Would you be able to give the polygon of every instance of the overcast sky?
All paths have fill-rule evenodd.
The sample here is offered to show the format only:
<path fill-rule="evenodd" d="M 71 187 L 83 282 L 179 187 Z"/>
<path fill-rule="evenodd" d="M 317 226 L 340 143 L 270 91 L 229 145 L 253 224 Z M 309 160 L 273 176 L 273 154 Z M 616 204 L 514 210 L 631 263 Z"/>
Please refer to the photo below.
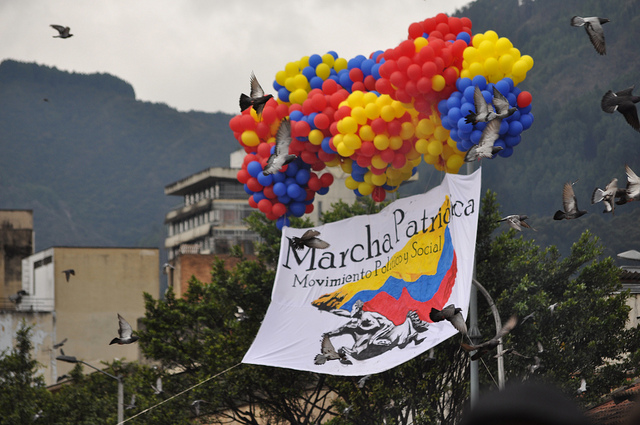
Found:
<path fill-rule="evenodd" d="M 471 1 L 467 0 L 220 0 L 2 0 L 0 6 L 0 58 L 31 62 L 79 73 L 109 73 L 126 81 L 132 85 L 139 100 L 165 103 L 182 111 L 195 110 L 209 112 L 239 113 L 238 100 L 240 92 L 249 92 L 249 75 L 253 70 L 266 92 L 274 93 L 272 86 L 276 72 L 284 68 L 287 63 L 315 53 L 322 55 L 331 49 L 347 60 L 359 54 L 367 56 L 374 51 L 394 47 L 406 37 L 409 25 L 442 12 L 449 14 Z M 51 37 L 58 33 L 49 24 L 70 26 L 73 37 L 65 40 Z"/>

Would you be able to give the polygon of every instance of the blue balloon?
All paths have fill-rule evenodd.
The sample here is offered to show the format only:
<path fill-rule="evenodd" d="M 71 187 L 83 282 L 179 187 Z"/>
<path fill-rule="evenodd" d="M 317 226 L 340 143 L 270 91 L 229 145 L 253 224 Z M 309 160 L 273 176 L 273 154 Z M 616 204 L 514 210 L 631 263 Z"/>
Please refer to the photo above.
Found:
<path fill-rule="evenodd" d="M 462 145 L 462 149 L 458 149 L 462 152 L 465 152 L 469 150 L 474 144 L 469 140 L 465 139 L 466 140 L 462 140 L 461 145 Z"/>
<path fill-rule="evenodd" d="M 273 185 L 273 191 L 276 196 L 282 196 L 286 194 L 287 192 L 287 187 L 284 183 L 280 182 L 278 182 Z"/>
<path fill-rule="evenodd" d="M 502 157 L 510 157 L 513 153 L 513 148 L 508 146 L 502 150 L 498 152 L 498 156 L 499 155 Z"/>
<path fill-rule="evenodd" d="M 290 221 L 288 217 L 284 216 L 282 216 L 277 218 L 276 223 L 277 228 L 281 231 L 284 226 L 288 226 L 290 225 Z"/>
<path fill-rule="evenodd" d="M 523 127 L 523 130 L 530 128 L 533 122 L 533 114 L 529 113 L 521 114 L 520 121 Z"/>
<path fill-rule="evenodd" d="M 296 173 L 295 178 L 296 182 L 300 185 L 304 185 L 309 181 L 310 177 L 310 171 L 306 169 L 301 169 Z"/>
<path fill-rule="evenodd" d="M 466 32 L 461 32 L 457 34 L 456 39 L 459 39 L 464 41 L 468 44 L 472 43 L 471 42 L 471 35 Z"/>
<path fill-rule="evenodd" d="M 278 196 L 278 201 L 283 204 L 287 205 L 291 202 L 291 198 L 289 196 L 285 194 L 286 195 Z"/>
<path fill-rule="evenodd" d="M 446 101 L 446 105 L 449 110 L 451 110 L 451 108 L 457 108 L 459 109 L 461 105 L 461 96 L 455 96 L 451 95 Z M 456 92 L 454 93 L 458 93 L 460 92 Z"/>
<path fill-rule="evenodd" d="M 294 183 L 287 186 L 287 195 L 292 198 L 296 198 L 300 196 L 301 191 L 303 191 L 303 190 L 298 184 Z"/>
<path fill-rule="evenodd" d="M 450 129 L 450 138 L 455 141 L 458 142 L 461 140 L 459 136 L 457 128 L 454 128 Z"/>
<path fill-rule="evenodd" d="M 339 81 L 338 81 L 341 86 L 348 91 L 351 92 L 351 88 L 353 83 L 350 78 L 347 70 L 345 69 L 344 69 L 339 72 L 338 78 L 339 76 Z"/>
<path fill-rule="evenodd" d="M 330 145 L 331 137 L 325 137 L 321 143 L 321 147 L 323 151 L 330 154 L 337 153 L 337 152 L 332 149 Z"/>
<path fill-rule="evenodd" d="M 270 186 L 273 182 L 273 175 L 270 174 L 266 175 L 262 174 L 264 173 L 258 173 L 257 178 L 258 182 L 263 186 Z"/>
<path fill-rule="evenodd" d="M 510 92 L 510 87 L 508 83 L 505 79 L 502 79 L 495 84 L 495 86 L 500 93 L 505 96 Z"/>
<path fill-rule="evenodd" d="M 468 114 L 472 113 L 475 113 L 475 108 L 473 104 L 473 102 L 466 102 L 462 104 L 460 108 L 461 112 L 461 113 L 465 118 Z"/>
<path fill-rule="evenodd" d="M 513 121 L 509 123 L 509 128 L 507 133 L 511 136 L 518 136 L 524 130 L 523 126 L 520 121 Z"/>
<path fill-rule="evenodd" d="M 298 202 L 293 202 L 289 205 L 289 209 L 290 213 L 296 217 L 300 217 L 305 214 L 306 207 L 304 203 Z"/>
<path fill-rule="evenodd" d="M 277 81 L 275 81 L 274 79 L 273 86 L 274 90 L 278 91 L 285 86 L 280 85 Z"/>
<path fill-rule="evenodd" d="M 493 99 L 493 95 L 492 91 L 486 90 L 482 90 L 481 92 L 484 98 L 486 103 L 488 104 L 492 103 Z"/>
<path fill-rule="evenodd" d="M 288 164 L 288 167 L 285 173 L 288 176 L 293 177 L 298 172 L 299 166 L 298 161 L 295 161 Z"/>
<path fill-rule="evenodd" d="M 300 121 L 303 119 L 304 115 L 302 111 L 298 110 L 293 110 L 295 111 L 290 112 L 289 117 L 291 121 Z"/>
<path fill-rule="evenodd" d="M 282 173 L 279 172 L 272 175 L 273 177 L 273 181 L 276 182 L 284 182 L 286 178 L 286 174 Z"/>
<path fill-rule="evenodd" d="M 473 130 L 470 136 L 470 140 L 472 143 L 477 145 L 479 142 L 482 135 L 482 131 L 478 130 Z"/>
<path fill-rule="evenodd" d="M 481 75 L 476 75 L 472 80 L 472 82 L 474 86 L 478 86 L 481 90 L 485 90 L 487 83 L 486 79 L 485 77 Z"/>
<path fill-rule="evenodd" d="M 448 116 L 449 115 L 443 115 L 441 118 L 441 124 L 444 128 L 448 130 L 452 130 L 454 127 L 454 125 L 455 121 L 450 120 Z"/>
<path fill-rule="evenodd" d="M 511 92 L 505 96 L 509 102 L 510 105 L 517 105 L 517 99 L 513 92 Z"/>
<path fill-rule="evenodd" d="M 325 195 L 329 191 L 329 187 L 321 187 L 317 192 L 317 194 L 321 195 Z"/>
<path fill-rule="evenodd" d="M 317 54 L 312 54 L 309 58 L 309 60 L 308 61 L 310 66 L 314 68 L 318 66 L 319 64 L 323 62 L 323 60 L 321 56 Z"/>
<path fill-rule="evenodd" d="M 380 79 L 381 77 L 379 73 L 379 69 L 381 65 L 380 63 L 377 63 L 373 65 L 371 69 L 371 74 L 374 78 L 376 80 Z"/>
<path fill-rule="evenodd" d="M 501 123 L 499 133 L 501 135 L 503 135 L 507 133 L 509 129 L 509 124 L 507 121 L 503 120 Z"/>
<path fill-rule="evenodd" d="M 472 104 L 474 103 L 474 98 L 475 86 L 469 86 L 464 90 L 463 94 L 466 101 Z"/>
<path fill-rule="evenodd" d="M 468 132 L 470 133 L 473 129 L 473 124 L 465 122 L 465 118 L 460 118 L 457 123 L 457 125 L 459 132 Z"/>
<path fill-rule="evenodd" d="M 448 119 L 452 122 L 458 122 L 461 117 L 462 119 L 462 114 L 459 108 L 457 107 L 454 107 L 450 108 L 448 113 L 447 115 Z"/>
<path fill-rule="evenodd" d="M 284 87 L 283 87 L 278 90 L 278 98 L 283 102 L 289 102 L 289 98 L 290 92 Z"/>
<path fill-rule="evenodd" d="M 261 165 L 260 162 L 256 161 L 251 161 L 247 166 L 247 170 L 249 174 L 253 177 L 258 177 L 259 174 L 262 174 L 262 170 L 263 170 Z"/>
<path fill-rule="evenodd" d="M 448 111 L 448 109 L 447 100 L 441 100 L 438 104 L 438 111 L 439 111 L 441 115 L 446 115 Z"/>
<path fill-rule="evenodd" d="M 521 114 L 528 114 L 530 113 L 532 108 L 532 104 L 530 104 L 524 108 L 521 108 L 520 110 Z"/>
<path fill-rule="evenodd" d="M 248 184 L 244 184 L 244 189 L 247 194 L 252 195 L 254 192 L 249 189 L 247 185 Z"/>
<path fill-rule="evenodd" d="M 266 197 L 263 192 L 255 192 L 253 195 L 253 201 L 257 203 L 264 199 L 266 199 Z"/>
<path fill-rule="evenodd" d="M 313 76 L 309 82 L 312 89 L 321 89 L 324 81 L 323 79 L 317 76 Z"/>
<path fill-rule="evenodd" d="M 509 147 L 513 147 L 519 144 L 521 140 L 521 136 L 520 135 L 514 136 L 509 136 L 509 135 L 504 138 L 505 142 L 505 144 Z"/>
<path fill-rule="evenodd" d="M 374 60 L 370 59 L 365 59 L 360 65 L 360 67 L 365 77 L 372 74 L 372 67 L 374 66 L 375 62 Z"/>
<path fill-rule="evenodd" d="M 459 78 L 456 82 L 456 87 L 459 92 L 463 93 L 466 89 L 468 87 L 472 85 L 472 80 L 469 78 Z"/>
<path fill-rule="evenodd" d="M 306 66 L 302 71 L 302 74 L 309 80 L 316 75 L 315 67 L 310 66 Z"/>

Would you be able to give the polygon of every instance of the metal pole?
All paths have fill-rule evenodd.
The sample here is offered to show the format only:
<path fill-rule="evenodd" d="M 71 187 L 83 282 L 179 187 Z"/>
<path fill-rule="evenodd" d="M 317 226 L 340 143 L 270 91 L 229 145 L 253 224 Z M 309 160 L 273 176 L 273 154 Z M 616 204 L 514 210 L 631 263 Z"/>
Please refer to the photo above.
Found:
<path fill-rule="evenodd" d="M 124 421 L 124 394 L 122 378 L 123 377 L 119 376 L 117 377 L 118 383 L 118 399 L 117 414 L 118 420 L 117 418 L 117 423 L 120 424 Z"/>
<path fill-rule="evenodd" d="M 502 327 L 502 325 L 499 313 L 495 304 L 492 298 L 486 289 L 474 278 L 472 279 L 473 287 L 478 289 L 484 296 L 488 303 L 493 315 L 496 328 L 496 334 Z M 504 389 L 505 381 L 504 362 L 504 358 L 499 354 L 502 354 L 503 350 L 502 340 L 500 338 L 497 348 L 497 352 L 498 356 L 497 360 L 498 376 L 498 387 L 500 390 Z"/>
<path fill-rule="evenodd" d="M 468 333 L 470 338 L 479 338 L 481 335 L 478 327 L 477 314 L 477 291 L 475 286 L 471 285 L 469 308 L 469 331 Z M 470 403 L 472 407 L 476 404 L 479 394 L 479 375 L 478 362 L 476 361 L 469 360 L 470 364 Z M 472 162 L 468 162 L 466 167 L 467 175 L 471 175 L 474 170 L 474 165 Z M 472 280 L 475 280 L 475 254 L 472 275 Z"/>

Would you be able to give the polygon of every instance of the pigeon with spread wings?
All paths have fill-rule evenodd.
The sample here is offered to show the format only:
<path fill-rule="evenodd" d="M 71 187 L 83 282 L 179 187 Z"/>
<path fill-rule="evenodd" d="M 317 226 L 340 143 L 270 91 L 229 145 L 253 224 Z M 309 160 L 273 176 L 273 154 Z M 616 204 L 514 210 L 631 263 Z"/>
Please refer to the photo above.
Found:
<path fill-rule="evenodd" d="M 131 326 L 118 312 L 119 327 L 118 331 L 119 337 L 113 338 L 109 345 L 116 344 L 130 344 L 138 340 L 140 338 L 136 335 L 133 335 L 133 331 Z"/>
<path fill-rule="evenodd" d="M 500 146 L 494 146 L 494 142 L 498 139 L 502 119 L 497 118 L 488 122 L 485 128 L 482 132 L 478 145 L 473 145 L 467 152 L 464 158 L 464 162 L 471 162 L 483 158 L 490 158 L 504 148 Z"/>
<path fill-rule="evenodd" d="M 615 211 L 615 205 L 614 201 L 615 197 L 623 194 L 624 189 L 620 189 L 623 191 L 618 195 L 619 190 L 617 185 L 618 181 L 617 178 L 613 178 L 610 183 L 608 183 L 604 190 L 596 187 L 592 194 L 591 201 L 592 205 L 599 202 L 604 202 L 605 208 L 604 213 L 612 212 L 613 214 Z"/>
<path fill-rule="evenodd" d="M 473 351 L 477 350 L 477 352 L 472 355 L 471 359 L 476 360 L 499 345 L 500 339 L 509 333 L 516 326 L 517 322 L 516 316 L 511 316 L 505 325 L 504 324 L 498 333 L 491 339 L 480 344 L 476 345 L 470 345 L 465 343 L 461 343 L 462 348 L 467 351 Z"/>
<path fill-rule="evenodd" d="M 554 215 L 554 220 L 571 219 L 575 219 L 587 213 L 587 211 L 579 210 L 577 203 L 577 199 L 574 193 L 573 186 L 570 182 L 566 182 L 563 188 L 563 207 L 564 211 L 558 209 Z"/>
<path fill-rule="evenodd" d="M 606 92 L 601 101 L 601 108 L 604 112 L 611 113 L 617 111 L 622 114 L 629 125 L 635 130 L 640 132 L 640 122 L 635 104 L 640 101 L 640 96 L 632 95 L 635 85 L 628 88 L 617 92 L 610 90 Z"/>
<path fill-rule="evenodd" d="M 309 229 L 300 237 L 294 237 L 290 238 L 291 246 L 296 250 L 301 250 L 305 246 L 314 249 L 324 249 L 329 248 L 330 244 L 318 238 L 320 234 L 317 230 Z"/>
<path fill-rule="evenodd" d="M 253 72 L 252 73 L 250 79 L 251 90 L 249 96 L 243 93 L 240 96 L 239 103 L 241 111 L 253 106 L 254 109 L 257 115 L 260 117 L 265 105 L 273 96 L 270 94 L 265 95 L 264 90 L 263 90 Z"/>
<path fill-rule="evenodd" d="M 453 304 L 449 304 L 441 310 L 434 308 L 431 309 L 429 316 L 433 322 L 437 322 L 445 320 L 449 321 L 454 327 L 457 330 L 463 335 L 467 335 L 467 329 L 466 324 L 464 318 L 461 313 L 462 309 L 457 307 Z"/>
<path fill-rule="evenodd" d="M 70 27 L 66 26 L 51 24 L 50 26 L 58 31 L 58 35 L 52 36 L 55 38 L 60 38 L 64 39 L 69 38 L 73 36 L 73 34 L 70 34 Z"/>
<path fill-rule="evenodd" d="M 624 188 L 620 194 L 620 190 L 618 190 L 619 198 L 616 202 L 616 204 L 621 205 L 632 201 L 636 201 L 640 200 L 640 179 L 631 168 L 627 165 L 625 165 L 625 168 L 627 176 L 627 184 L 625 190 Z"/>
<path fill-rule="evenodd" d="M 527 215 L 519 215 L 510 215 L 500 219 L 498 222 L 502 222 L 506 221 L 510 227 L 518 231 L 522 231 L 522 227 L 528 228 L 535 231 L 535 229 L 530 226 L 525 220 L 529 219 Z"/>
<path fill-rule="evenodd" d="M 289 148 L 291 141 L 291 124 L 289 118 L 284 118 L 281 122 L 277 131 L 276 135 L 275 150 L 273 154 L 271 154 L 263 171 L 263 175 L 273 174 L 279 171 L 281 168 L 295 160 L 297 156 L 289 153 Z"/>
<path fill-rule="evenodd" d="M 584 26 L 587 34 L 596 51 L 601 55 L 606 55 L 606 50 L 605 39 L 602 24 L 610 22 L 610 20 L 606 18 L 592 17 L 587 17 L 573 16 L 571 19 L 571 26 L 577 27 Z"/>

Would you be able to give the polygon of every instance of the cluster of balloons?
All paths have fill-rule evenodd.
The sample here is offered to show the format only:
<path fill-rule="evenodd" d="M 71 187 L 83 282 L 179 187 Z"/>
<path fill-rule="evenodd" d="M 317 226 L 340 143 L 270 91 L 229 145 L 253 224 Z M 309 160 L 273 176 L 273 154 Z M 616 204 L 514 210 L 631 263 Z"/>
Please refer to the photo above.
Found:
<path fill-rule="evenodd" d="M 530 127 L 533 121 L 530 94 L 517 88 L 533 65 L 531 57 L 520 53 L 509 40 L 490 31 L 472 36 L 470 19 L 439 15 L 409 25 L 408 38 L 394 48 L 376 51 L 367 57 L 360 55 L 348 60 L 331 51 L 323 55 L 314 54 L 289 63 L 276 74 L 273 87 L 277 92 L 277 100 L 269 99 L 260 117 L 251 108 L 232 118 L 229 124 L 235 137 L 248 154 L 237 177 L 251 196 L 250 204 L 278 222 L 279 227 L 286 225 L 288 216 L 299 216 L 312 210 L 315 194 L 325 194 L 333 182 L 332 174 L 323 171 L 327 167 L 340 167 L 348 176 L 344 184 L 358 196 L 369 196 L 379 202 L 415 173 L 417 165 L 423 160 L 441 171 L 457 173 L 463 163 L 465 152 L 478 140 L 485 123 L 465 124 L 464 117 L 473 110 L 473 89 L 478 85 L 490 103 L 494 85 L 518 111 L 504 121 L 500 139 L 496 143 L 503 146 L 501 157 L 510 156 L 521 139 L 520 133 Z M 299 158 L 272 176 L 262 176 L 262 170 L 273 148 L 278 127 L 285 116 L 291 120 L 292 142 L 288 151 Z"/>
<path fill-rule="evenodd" d="M 447 99 L 439 102 L 438 109 L 442 117 L 442 124 L 449 132 L 450 138 L 456 142 L 458 150 L 466 151 L 479 142 L 487 122 L 479 122 L 475 124 L 465 122 L 465 118 L 470 112 L 475 112 L 474 101 L 474 92 L 476 86 L 480 88 L 487 103 L 492 101 L 494 86 L 509 102 L 510 107 L 517 107 L 515 113 L 502 120 L 498 139 L 494 142 L 494 146 L 500 146 L 504 148 L 497 154 L 503 157 L 510 157 L 513 153 L 513 148 L 521 142 L 521 132 L 527 129 L 533 124 L 533 115 L 531 111 L 531 94 L 516 87 L 512 79 L 507 77 L 494 84 L 488 83 L 484 76 L 478 75 L 472 79 L 466 78 L 460 78 L 457 82 L 457 90 Z"/>

